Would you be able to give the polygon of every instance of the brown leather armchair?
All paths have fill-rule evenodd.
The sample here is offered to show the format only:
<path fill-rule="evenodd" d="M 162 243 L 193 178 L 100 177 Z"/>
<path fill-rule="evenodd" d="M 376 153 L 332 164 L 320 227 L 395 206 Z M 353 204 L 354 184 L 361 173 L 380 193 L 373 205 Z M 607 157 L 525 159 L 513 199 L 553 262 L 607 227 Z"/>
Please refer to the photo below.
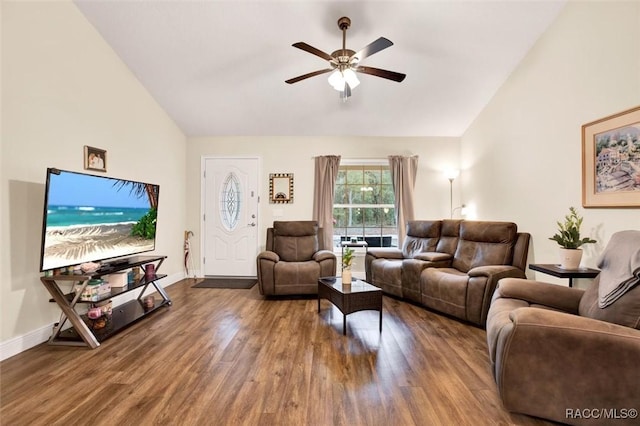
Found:
<path fill-rule="evenodd" d="M 522 279 L 508 278 L 499 281 L 488 315 L 487 326 L 487 339 L 492 370 L 504 406 L 507 410 L 570 424 L 602 425 L 607 424 L 637 424 L 638 420 L 629 410 L 640 409 L 640 297 L 640 285 L 636 285 L 613 304 L 603 309 L 598 306 L 598 290 L 602 272 L 587 290 Z"/>
<path fill-rule="evenodd" d="M 258 255 L 257 261 L 258 284 L 261 295 L 290 295 L 317 294 L 318 278 L 336 275 L 336 257 L 333 252 L 323 247 L 323 229 L 318 227 L 317 221 L 275 221 L 272 228 L 268 228 L 265 250 Z"/>

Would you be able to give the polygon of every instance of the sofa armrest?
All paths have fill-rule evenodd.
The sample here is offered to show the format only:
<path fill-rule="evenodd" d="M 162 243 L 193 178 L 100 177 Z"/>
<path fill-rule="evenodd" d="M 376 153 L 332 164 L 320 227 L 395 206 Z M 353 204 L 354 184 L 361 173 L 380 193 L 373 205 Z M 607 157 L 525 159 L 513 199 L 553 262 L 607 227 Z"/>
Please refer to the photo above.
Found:
<path fill-rule="evenodd" d="M 522 326 L 531 327 L 543 327 L 566 333 L 578 332 L 586 335 L 586 333 L 597 333 L 601 334 L 598 338 L 609 339 L 613 342 L 618 338 L 625 339 L 630 338 L 636 345 L 640 345 L 640 331 L 632 328 L 586 317 L 550 310 L 531 307 L 519 308 L 512 311 L 509 316 L 516 327 Z M 567 348 L 573 352 L 577 351 L 576 348 Z M 640 346 L 635 346 L 635 350 L 640 350 Z"/>
<path fill-rule="evenodd" d="M 263 251 L 258 254 L 258 262 L 261 260 L 269 260 L 275 263 L 279 261 L 280 259 L 279 255 L 276 253 L 272 251 Z"/>
<path fill-rule="evenodd" d="M 571 288 L 543 282 L 516 278 L 503 278 L 499 282 L 493 298 L 507 298 L 523 300 L 531 304 L 541 305 L 573 314 L 577 314 L 580 301 L 585 290 L 575 288 Z"/>
<path fill-rule="evenodd" d="M 543 309 L 527 307 L 514 310 L 508 315 L 513 325 L 500 334 L 497 351 L 496 368 L 496 381 L 504 405 L 508 410 L 562 422 L 572 421 L 567 417 L 567 410 L 585 410 L 597 407 L 610 409 L 637 408 L 640 395 L 637 364 L 640 357 L 640 331 L 631 328 L 579 316 Z M 632 424 L 637 419 L 628 419 L 620 424 Z"/>
<path fill-rule="evenodd" d="M 490 277 L 498 275 L 503 275 L 506 277 L 517 277 L 524 276 L 524 273 L 519 269 L 510 265 L 487 265 L 483 266 L 479 266 L 471 269 L 466 273 L 471 277 Z"/>
<path fill-rule="evenodd" d="M 497 284 L 501 279 L 508 278 L 525 278 L 524 272 L 518 268 L 508 265 L 488 265 L 473 268 L 466 272 L 469 277 L 467 286 L 466 305 L 466 319 L 477 324 L 484 326 Z"/>
<path fill-rule="evenodd" d="M 313 258 L 314 261 L 320 262 L 324 260 L 332 259 L 336 259 L 336 258 L 335 254 L 331 251 L 327 250 L 319 250 L 318 252 L 314 253 Z"/>
<path fill-rule="evenodd" d="M 275 294 L 275 274 L 274 276 L 275 265 L 279 262 L 280 258 L 278 254 L 272 251 L 265 250 L 259 253 L 257 257 L 257 275 L 260 294 L 265 295 L 271 295 Z"/>
<path fill-rule="evenodd" d="M 404 257 L 401 249 L 395 248 L 369 248 L 367 252 L 367 256 L 370 256 L 374 258 L 395 259 L 403 259 Z"/>

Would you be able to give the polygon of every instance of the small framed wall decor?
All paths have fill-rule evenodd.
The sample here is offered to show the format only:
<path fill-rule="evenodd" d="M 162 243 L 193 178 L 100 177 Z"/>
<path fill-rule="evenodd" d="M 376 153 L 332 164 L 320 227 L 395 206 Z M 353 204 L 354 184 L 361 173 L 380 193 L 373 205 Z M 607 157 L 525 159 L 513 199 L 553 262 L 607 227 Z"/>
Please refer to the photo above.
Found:
<path fill-rule="evenodd" d="M 583 207 L 640 207 L 640 106 L 582 125 L 582 197 Z"/>
<path fill-rule="evenodd" d="M 91 170 L 105 172 L 107 171 L 106 166 L 106 150 L 104 150 L 84 145 L 84 168 L 87 170 Z"/>
<path fill-rule="evenodd" d="M 269 195 L 270 203 L 282 204 L 287 203 L 293 203 L 293 173 L 274 173 L 270 174 L 269 183 Z"/>

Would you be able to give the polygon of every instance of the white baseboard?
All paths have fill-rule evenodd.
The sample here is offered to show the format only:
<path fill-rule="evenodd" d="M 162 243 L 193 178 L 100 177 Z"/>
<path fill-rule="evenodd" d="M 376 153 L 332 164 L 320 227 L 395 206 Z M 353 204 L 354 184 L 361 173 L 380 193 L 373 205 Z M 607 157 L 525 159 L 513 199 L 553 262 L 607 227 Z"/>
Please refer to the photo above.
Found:
<path fill-rule="evenodd" d="M 54 322 L 22 335 L 10 339 L 0 343 L 0 362 L 29 349 L 49 340 L 52 333 Z M 177 282 L 185 278 L 185 273 L 181 272 L 167 276 L 161 281 L 163 288 L 168 287 Z M 118 304 L 137 298 L 138 293 L 134 291 L 130 292 L 118 297 Z"/>
<path fill-rule="evenodd" d="M 0 361 L 7 359 L 35 346 L 47 341 L 50 337 L 52 333 L 53 323 L 52 324 L 44 326 L 21 336 L 18 336 L 1 343 L 0 346 Z"/>

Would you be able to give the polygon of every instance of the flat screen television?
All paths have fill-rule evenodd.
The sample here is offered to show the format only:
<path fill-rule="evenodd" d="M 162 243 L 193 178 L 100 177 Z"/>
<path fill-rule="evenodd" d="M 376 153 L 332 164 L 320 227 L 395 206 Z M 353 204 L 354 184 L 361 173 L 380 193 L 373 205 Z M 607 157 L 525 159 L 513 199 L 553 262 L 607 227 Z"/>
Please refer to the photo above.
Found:
<path fill-rule="evenodd" d="M 41 253 L 41 271 L 63 268 L 89 262 L 103 261 L 117 263 L 115 259 L 155 250 L 156 222 L 159 194 L 159 185 L 63 170 L 48 167 L 45 193 Z"/>

